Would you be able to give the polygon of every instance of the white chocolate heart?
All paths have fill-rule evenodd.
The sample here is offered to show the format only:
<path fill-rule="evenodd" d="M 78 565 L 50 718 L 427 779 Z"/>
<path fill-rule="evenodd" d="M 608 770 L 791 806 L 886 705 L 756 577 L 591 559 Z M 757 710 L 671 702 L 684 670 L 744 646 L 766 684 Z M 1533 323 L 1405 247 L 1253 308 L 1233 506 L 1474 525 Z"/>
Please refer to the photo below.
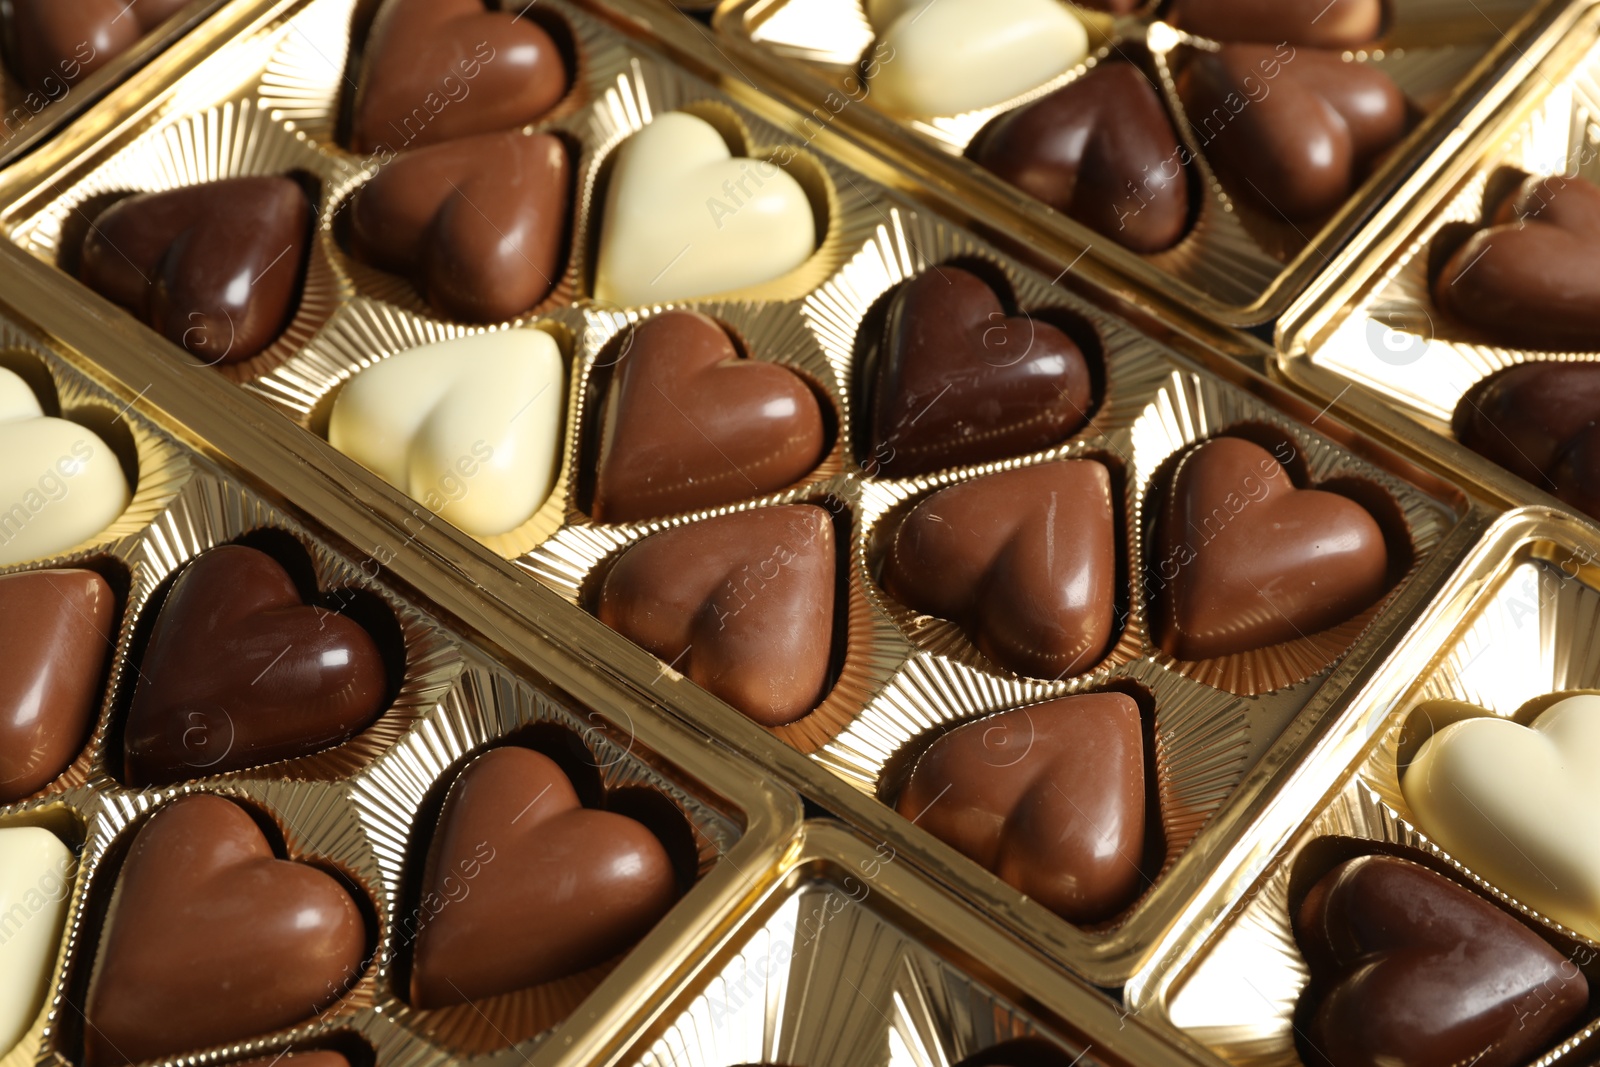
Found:
<path fill-rule="evenodd" d="M 645 306 L 721 294 L 776 279 L 802 265 L 816 249 L 816 226 L 810 202 L 800 184 L 776 162 L 733 157 L 721 134 L 706 121 L 682 112 L 662 114 L 618 149 L 606 199 L 595 286 L 597 299 L 620 306 Z"/>
<path fill-rule="evenodd" d="M 45 1001 L 71 892 L 74 861 L 71 851 L 53 833 L 38 827 L 12 827 L 0 829 L 0 1057 L 10 1050 L 28 1031 Z"/>
<path fill-rule="evenodd" d="M 102 439 L 86 427 L 64 419 L 45 416 L 34 393 L 21 376 L 0 367 L 0 566 L 51 556 L 78 545 L 104 529 L 122 513 L 130 500 L 130 491 L 119 461 Z"/>
<path fill-rule="evenodd" d="M 1522 903 L 1590 938 L 1600 938 L 1600 697 L 1578 695 L 1553 704 L 1528 727 L 1497 717 L 1472 718 L 1448 725 L 1426 741 L 1402 778 L 1402 791 L 1419 827 L 1469 869 Z"/>
<path fill-rule="evenodd" d="M 528 521 L 549 496 L 556 475 L 566 378 L 560 348 L 550 335 L 539 329 L 522 328 L 464 337 L 400 352 L 357 375 L 339 391 L 330 416 L 329 443 L 463 530 L 483 538 L 505 533 Z"/>
<path fill-rule="evenodd" d="M 889 110 L 920 118 L 958 115 L 1005 102 L 1070 70 L 1086 58 L 1090 46 L 1084 25 L 1056 0 L 873 0 L 866 10 L 878 34 L 877 70 L 869 85 L 879 104 Z"/>

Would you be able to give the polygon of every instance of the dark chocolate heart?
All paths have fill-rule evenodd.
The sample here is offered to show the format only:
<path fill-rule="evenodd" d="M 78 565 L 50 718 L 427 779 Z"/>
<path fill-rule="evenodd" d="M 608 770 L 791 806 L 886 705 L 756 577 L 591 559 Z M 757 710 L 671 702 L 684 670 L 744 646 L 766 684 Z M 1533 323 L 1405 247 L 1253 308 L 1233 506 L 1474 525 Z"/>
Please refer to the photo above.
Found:
<path fill-rule="evenodd" d="M 664 845 L 646 826 L 625 815 L 583 807 L 566 774 L 553 760 L 528 748 L 507 747 L 490 750 L 471 761 L 451 786 L 428 858 L 411 981 L 411 1003 L 423 1009 L 481 999 L 565 977 L 612 959 L 640 939 L 669 911 L 676 897 L 674 869 Z"/>
<path fill-rule="evenodd" d="M 496 133 L 463 139 L 402 154 L 377 173 L 355 196 L 352 208 L 352 250 L 358 258 L 380 268 L 412 276 L 433 307 L 444 316 L 475 323 L 493 323 L 515 318 L 544 300 L 559 280 L 570 213 L 571 171 L 567 149 L 558 138 L 545 134 Z"/>
<path fill-rule="evenodd" d="M 1143 738 L 1139 706 L 1125 694 L 1103 693 L 1072 696 L 972 721 L 941 735 L 919 758 L 897 805 L 898 812 L 1070 922 L 1093 923 L 1109 919 L 1127 906 L 1141 889 L 1146 803 Z"/>
<path fill-rule="evenodd" d="M 986 129 L 974 146 L 973 159 L 1002 179 L 1122 245 L 1139 253 L 1153 253 L 1172 247 L 1189 227 L 1188 148 L 1181 147 L 1166 108 L 1151 81 L 1133 63 L 1114 61 L 1098 65 L 1073 82 L 1024 107 L 1005 113 Z"/>
<path fill-rule="evenodd" d="M 1600 517 L 1600 399 L 1600 363 L 1533 362 L 1515 365 L 1476 383 L 1457 404 L 1453 420 L 1454 433 L 1463 444 L 1528 481 L 1590 515 Z"/>
<path fill-rule="evenodd" d="M 963 269 L 948 266 L 932 268 L 903 284 L 893 298 L 878 355 L 873 395 L 869 472 L 901 478 L 953 466 L 1007 458 L 1057 445 L 1086 423 L 1092 400 L 1090 371 L 1078 345 L 1057 327 L 1028 315 L 1007 317 L 996 294 L 985 282 Z"/>
<path fill-rule="evenodd" d="M 538 120 L 564 97 L 570 77 L 558 47 L 548 32 L 524 12 L 494 11 L 482 0 L 387 0 L 378 12 L 364 48 L 353 116 L 352 140 L 355 151 L 387 154 L 482 133 L 516 129 Z"/>
<path fill-rule="evenodd" d="M 1339 864 L 1313 887 L 1294 916 L 1295 935 L 1312 970 L 1312 984 L 1304 995 L 1315 1008 L 1304 1040 L 1311 1062 L 1341 1067 L 1510 1067 L 1531 1059 L 1557 1039 L 1588 1004 L 1588 984 L 1576 966 L 1521 923 L 1472 892 L 1415 863 L 1389 855 L 1367 855 Z"/>
<path fill-rule="evenodd" d="M 137 674 L 138 684 L 127 718 L 124 741 L 127 780 L 135 785 L 161 784 L 273 763 L 334 746 L 370 724 L 384 709 L 388 685 L 383 661 L 373 637 L 355 621 L 317 606 L 306 605 L 288 574 L 271 556 L 246 546 L 226 545 L 206 551 L 184 568 L 162 604 Z"/>
<path fill-rule="evenodd" d="M 82 0 L 11 0 L 9 6 L 9 55 L 20 82 L 53 100 L 61 98 L 71 85 L 97 71 L 189 4 L 187 0 Z"/>
<path fill-rule="evenodd" d="M 115 641 L 115 598 L 103 577 L 89 570 L 44 570 L 0 576 L 0 803 L 10 803 L 37 792 L 67 769 L 87 740 L 100 700 L 105 668 Z"/>
<path fill-rule="evenodd" d="M 953 620 L 962 626 L 981 651 L 1002 668 L 1026 675 L 1055 679 L 1083 672 L 1105 656 L 1113 634 L 1116 592 L 1116 533 L 1109 471 L 1097 461 L 1076 460 L 1048 463 L 989 475 L 940 490 L 918 504 L 901 523 L 883 566 L 882 581 L 888 593 L 918 612 Z"/>
<path fill-rule="evenodd" d="M 1384 26 L 1384 0 L 1208 0 L 1174 0 L 1166 14 L 1167 22 L 1192 34 L 1225 42 L 1248 42 L 1273 45 L 1281 43 L 1332 49 L 1353 48 L 1377 39 Z"/>
<path fill-rule="evenodd" d="M 1147 586 L 1155 585 L 1154 637 L 1162 649 L 1182 660 L 1200 660 L 1235 654 L 1310 635 L 1351 618 L 1380 599 L 1388 587 L 1388 552 L 1382 529 L 1368 511 L 1352 499 L 1332 492 L 1297 488 L 1277 458 L 1262 447 L 1243 438 L 1223 436 L 1203 442 L 1180 458 L 1156 526 L 1157 558 L 1148 562 Z M 1280 454 L 1293 455 L 1286 442 Z"/>
<path fill-rule="evenodd" d="M 1432 285 L 1435 302 L 1449 315 L 1480 330 L 1497 343 L 1522 348 L 1588 351 L 1600 349 L 1600 189 L 1579 177 L 1530 177 L 1506 194 L 1491 212 L 1489 226 L 1473 234 L 1447 261 Z"/>
<path fill-rule="evenodd" d="M 360 908 L 339 881 L 315 867 L 278 858 L 256 821 L 243 807 L 219 796 L 196 794 L 174 799 L 140 828 L 120 869 L 100 938 L 85 1007 L 86 1067 L 112 1067 L 249 1039 L 310 1020 L 335 1003 L 360 975 L 367 952 L 365 923 Z"/>
<path fill-rule="evenodd" d="M 606 522 L 628 522 L 736 502 L 785 488 L 804 478 L 822 460 L 827 444 L 820 402 L 802 378 L 782 365 L 742 358 L 723 326 L 707 316 L 691 311 L 670 311 L 644 321 L 634 330 L 612 379 L 604 402 L 594 504 L 595 517 Z"/>
<path fill-rule="evenodd" d="M 118 201 L 96 219 L 84 241 L 79 275 L 85 284 L 125 308 L 170 340 L 211 364 L 238 363 L 260 353 L 284 332 L 298 303 L 311 241 L 312 205 L 299 184 L 286 177 L 245 177 L 219 180 L 157 193 L 137 194 Z"/>
<path fill-rule="evenodd" d="M 598 618 L 759 723 L 772 727 L 792 723 L 816 707 L 827 694 L 835 614 L 836 552 L 832 521 L 826 510 L 809 504 L 750 510 L 712 518 L 655 533 L 624 551 L 604 579 L 597 610 Z"/>
<path fill-rule="evenodd" d="M 1407 124 L 1406 98 L 1382 69 L 1309 47 L 1226 45 L 1216 52 L 1191 50 L 1177 82 L 1186 117 L 1203 150 L 1230 191 L 1258 202 L 1267 211 L 1297 222 L 1332 213 L 1349 197 L 1375 161 L 1405 135 Z"/>

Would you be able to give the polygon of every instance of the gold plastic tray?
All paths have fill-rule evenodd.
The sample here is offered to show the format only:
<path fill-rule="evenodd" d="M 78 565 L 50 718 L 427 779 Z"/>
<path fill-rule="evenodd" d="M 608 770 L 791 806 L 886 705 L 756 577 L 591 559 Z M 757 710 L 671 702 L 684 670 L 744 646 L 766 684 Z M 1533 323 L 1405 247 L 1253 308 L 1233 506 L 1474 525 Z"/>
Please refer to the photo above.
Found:
<path fill-rule="evenodd" d="M 1333 216 L 1313 232 L 1230 197 L 1217 182 L 1185 119 L 1166 57 L 1182 36 L 1157 19 L 1148 2 L 1133 15 L 1115 19 L 1094 11 L 1080 11 L 1095 49 L 1083 66 L 1045 86 L 983 111 L 922 121 L 894 117 L 852 91 L 857 65 L 874 38 L 860 0 L 725 0 L 715 15 L 718 43 L 740 70 L 776 89 L 802 114 L 795 127 L 804 132 L 838 125 L 868 144 L 932 195 L 970 212 L 988 229 L 1009 235 L 1063 264 L 1085 257 L 1107 268 L 1117 288 L 1133 287 L 1134 298 L 1157 304 L 1168 300 L 1231 325 L 1257 325 L 1275 320 L 1368 215 L 1390 196 L 1421 157 L 1451 131 L 1466 110 L 1517 54 L 1516 40 L 1556 5 L 1511 0 L 1492 4 L 1439 0 L 1402 0 L 1389 6 L 1391 22 L 1383 38 L 1345 56 L 1383 68 L 1428 115 Z M 962 155 L 969 141 L 992 116 L 1023 105 L 1115 53 L 1126 43 L 1138 43 L 1151 52 L 1150 71 L 1199 167 L 1200 208 L 1193 230 L 1171 250 L 1145 258 L 1131 252 L 1004 183 Z M 642 0 L 606 0 L 609 4 L 663 32 L 665 21 Z"/>
<path fill-rule="evenodd" d="M 129 87 L 44 150 L 0 178 L 0 221 L 18 247 L 0 247 L 0 280 L 47 330 L 176 411 L 209 448 L 233 446 L 250 469 L 283 460 L 268 481 L 281 492 L 310 492 L 312 514 L 359 503 L 400 535 L 402 546 L 498 602 L 596 671 L 618 677 L 926 867 L 1091 979 L 1112 987 L 1130 978 L 1200 897 L 1227 890 L 1239 836 L 1272 797 L 1276 781 L 1480 533 L 1486 518 L 1458 489 L 1363 439 L 1200 342 L 1204 325 L 1134 324 L 1079 297 L 839 160 L 845 143 L 820 137 L 807 146 L 768 119 L 783 109 L 728 80 L 689 73 L 632 32 L 558 0 L 542 6 L 571 26 L 581 54 L 577 83 L 550 123 L 581 144 L 577 236 L 563 296 L 541 313 L 496 328 L 546 327 L 567 345 L 570 375 L 565 471 L 578 467 L 590 375 L 610 339 L 652 309 L 602 308 L 582 295 L 605 156 L 652 115 L 681 106 L 711 116 L 752 145 L 803 147 L 813 192 L 829 204 L 827 240 L 807 267 L 758 291 L 693 304 L 739 327 L 759 357 L 785 361 L 816 381 L 839 415 L 839 445 L 811 480 L 739 508 L 799 499 L 840 501 L 850 527 L 849 647 L 838 687 L 818 711 L 785 730 L 768 733 L 578 610 L 591 574 L 616 550 L 658 528 L 707 514 L 622 526 L 600 526 L 579 510 L 571 477 L 524 533 L 530 544 L 470 540 L 330 449 L 315 433 L 327 397 L 361 367 L 396 350 L 462 332 L 350 267 L 339 248 L 334 215 L 363 169 L 333 142 L 353 0 L 281 0 L 258 4 L 248 26 L 166 85 Z M 1378 484 L 1398 502 L 1415 557 L 1411 572 L 1375 612 L 1341 632 L 1272 652 L 1267 688 L 1246 685 L 1230 663 L 1179 664 L 1152 647 L 1136 591 L 1118 649 L 1095 672 L 1053 683 L 997 672 L 953 629 L 895 608 L 873 580 L 875 531 L 901 501 L 999 467 L 1089 453 L 1106 457 L 1123 477 L 1127 571 L 1138 575 L 1147 488 L 1164 461 L 1192 441 L 1243 423 L 1267 426 L 1294 445 L 1315 480 L 1351 474 Z M 891 812 L 883 770 L 894 753 L 945 724 L 1116 681 L 1146 689 L 1154 706 L 1161 824 L 1168 851 L 1142 899 L 1112 927 L 1089 932 L 1069 925 Z M 854 334 L 869 305 L 908 274 L 955 257 L 980 257 L 1006 276 L 1024 309 L 1058 308 L 1090 324 L 1107 356 L 1107 392 L 1092 424 L 1061 447 L 1023 459 L 895 483 L 873 479 L 850 457 Z M 61 224 L 90 193 L 289 166 L 309 169 L 325 183 L 318 249 L 328 276 L 278 349 L 221 375 L 194 362 L 56 270 Z"/>
<path fill-rule="evenodd" d="M 773 863 L 800 822 L 799 798 L 696 738 L 680 725 L 584 673 L 550 646 L 524 634 L 511 654 L 475 637 L 472 601 L 463 617 L 425 601 L 376 562 L 385 541 L 366 554 L 257 487 L 256 480 L 184 443 L 118 393 L 28 329 L 0 320 L 0 362 L 24 375 L 63 416 L 103 429 L 137 484 L 131 505 L 109 529 L 66 553 L 6 569 L 6 574 L 49 566 L 90 566 L 107 573 L 120 593 L 116 645 L 107 686 L 90 740 L 70 769 L 36 796 L 0 808 L 0 826 L 46 825 L 73 846 L 79 858 L 48 1000 L 27 1037 L 0 1060 L 7 1067 L 77 1061 L 83 1027 L 82 1004 L 108 896 L 129 837 L 150 812 L 175 796 L 202 791 L 244 800 L 276 822 L 291 856 L 315 857 L 344 871 L 377 918 L 373 954 L 348 993 L 329 1009 L 292 1029 L 171 1059 L 210 1062 L 328 1043 L 381 1050 L 384 1057 L 450 1058 L 510 1047 L 529 1060 L 549 1062 L 593 1028 L 609 1033 L 613 1011 L 649 1001 L 659 973 L 691 955 L 730 906 L 775 878 Z M 392 974 L 425 840 L 433 831 L 420 820 L 426 795 L 476 753 L 534 723 L 561 729 L 585 749 L 604 788 L 639 787 L 657 793 L 681 813 L 699 854 L 695 882 L 658 926 L 617 963 L 482 1004 L 419 1013 L 404 1002 Z M 130 650 L 168 578 L 206 548 L 242 538 L 259 545 L 264 531 L 293 541 L 307 556 L 321 588 L 360 589 L 392 612 L 404 647 L 404 677 L 392 706 L 353 739 L 318 754 L 243 771 L 207 776 L 212 750 L 196 751 L 194 779 L 172 788 L 134 788 L 123 783 L 114 739 L 138 665 Z M 572 694 L 550 680 L 547 663 L 578 671 L 588 692 Z"/>
<path fill-rule="evenodd" d="M 1598 353 L 1542 353 L 1494 347 L 1465 340 L 1435 306 L 1429 291 L 1429 243 L 1443 226 L 1480 219 L 1487 182 L 1502 167 L 1543 175 L 1579 172 L 1586 181 L 1600 177 L 1600 132 L 1595 123 L 1600 98 L 1600 6 L 1585 1 L 1571 6 L 1524 50 L 1513 71 L 1487 94 L 1318 280 L 1288 312 L 1278 328 L 1276 373 L 1355 421 L 1371 425 L 1415 454 L 1435 457 L 1436 465 L 1457 472 L 1504 502 L 1566 507 L 1563 502 L 1458 444 L 1450 433 L 1450 418 L 1456 404 L 1473 384 L 1502 368 L 1531 359 L 1594 360 Z"/>
<path fill-rule="evenodd" d="M 1600 648 L 1592 640 L 1600 609 L 1600 533 L 1565 513 L 1536 507 L 1509 513 L 1491 530 L 1385 667 L 1350 704 L 1323 749 L 1311 756 L 1281 799 L 1301 813 L 1281 836 L 1260 835 L 1252 847 L 1268 856 L 1262 875 L 1126 992 L 1129 1008 L 1148 1021 L 1177 1029 L 1228 1064 L 1296 1065 L 1293 1012 L 1309 975 L 1290 929 L 1289 877 L 1309 845 L 1324 838 L 1416 849 L 1549 930 L 1551 938 L 1583 961 L 1592 981 L 1599 945 L 1533 912 L 1453 859 L 1417 829 L 1400 789 L 1397 762 L 1409 712 L 1423 701 L 1455 698 L 1507 717 L 1526 701 L 1552 692 L 1600 687 Z M 1592 1055 L 1600 1020 L 1592 1005 L 1570 1036 L 1534 1063 L 1540 1065 Z"/>

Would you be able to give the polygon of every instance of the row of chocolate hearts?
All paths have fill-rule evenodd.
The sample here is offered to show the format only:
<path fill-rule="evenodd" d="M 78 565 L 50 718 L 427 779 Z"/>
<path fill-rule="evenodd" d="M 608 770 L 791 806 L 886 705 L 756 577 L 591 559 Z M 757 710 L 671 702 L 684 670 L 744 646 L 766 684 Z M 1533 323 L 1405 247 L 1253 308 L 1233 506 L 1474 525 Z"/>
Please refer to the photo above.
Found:
<path fill-rule="evenodd" d="M 279 858 L 252 809 L 222 796 L 191 793 L 163 805 L 133 832 L 103 918 L 82 1009 L 86 1022 L 84 1063 L 96 1067 L 144 1061 L 258 1037 L 326 1014 L 373 964 L 366 903 L 353 885 L 311 861 Z M 562 766 L 534 749 L 510 745 L 491 749 L 468 762 L 451 784 L 430 843 L 412 851 L 427 858 L 414 911 L 391 931 L 384 958 L 409 960 L 408 1002 L 417 1009 L 438 1009 L 508 994 L 584 972 L 613 960 L 643 937 L 672 906 L 682 891 L 673 857 L 655 831 L 625 813 L 584 806 Z M 0 1027 L 31 1021 L 54 960 L 74 862 L 68 849 L 48 831 L 31 827 L 0 828 L 0 854 L 8 858 L 0 899 L 52 872 L 66 876 L 52 913 L 27 926 L 30 936 L 0 943 L 1 972 L 26 994 L 8 1001 Z"/>
<path fill-rule="evenodd" d="M 591 393 L 604 388 L 593 455 L 583 454 L 579 504 L 604 523 L 633 522 L 739 502 L 795 486 L 813 473 L 830 450 L 830 427 L 841 421 L 816 384 L 784 366 L 742 356 L 738 341 L 724 325 L 693 311 L 659 313 L 624 331 L 597 360 Z M 330 443 L 467 532 L 489 538 L 515 529 L 539 511 L 555 483 L 563 435 L 564 359 L 556 342 L 543 331 L 526 329 L 475 335 L 403 351 L 358 374 L 338 391 L 327 428 Z M 1091 364 L 1083 349 L 1065 330 L 1030 315 L 1007 316 L 998 294 L 973 273 L 948 265 L 930 269 L 895 290 L 876 344 L 863 473 L 897 478 L 1021 455 L 1060 444 L 1085 425 L 1094 406 Z"/>
<path fill-rule="evenodd" d="M 1185 452 L 1173 472 L 1143 584 L 1152 601 L 1154 640 L 1177 659 L 1198 660 L 1244 653 L 1304 637 L 1350 619 L 1380 601 L 1405 546 L 1358 502 L 1340 493 L 1296 487 L 1278 456 L 1241 437 L 1218 436 Z M 982 476 L 935 491 L 900 518 L 879 575 L 885 591 L 914 611 L 955 621 L 996 666 L 1025 675 L 1056 679 L 1082 673 L 1104 658 L 1117 628 L 1119 607 L 1118 514 L 1109 468 L 1095 460 L 1066 460 Z M 822 506 L 801 504 L 736 512 L 653 533 L 615 556 L 600 581 L 593 608 L 602 620 L 764 726 L 781 726 L 802 718 L 826 698 L 833 677 L 839 580 L 833 516 Z"/>
<path fill-rule="evenodd" d="M 491 133 L 404 152 L 385 164 L 351 199 L 349 247 L 354 257 L 382 269 L 410 275 L 436 312 L 467 323 L 499 323 L 530 313 L 546 301 L 563 274 L 573 224 L 574 170 L 570 149 L 557 135 Z M 281 336 L 297 312 L 311 252 L 316 209 L 299 180 L 285 176 L 247 176 L 127 196 L 101 211 L 84 237 L 77 274 L 88 285 L 210 365 L 240 363 L 263 353 Z M 601 305 L 646 307 L 747 288 L 786 275 L 809 259 L 818 246 L 818 217 L 800 182 L 773 162 L 734 157 L 722 135 L 704 119 L 676 112 L 660 116 L 621 146 L 609 173 L 593 296 Z"/>
<path fill-rule="evenodd" d="M 278 762 L 337 745 L 366 727 L 385 710 L 398 687 L 375 637 L 342 611 L 357 601 L 349 590 L 335 595 L 327 606 L 307 603 L 285 567 L 265 552 L 240 544 L 206 550 L 183 568 L 161 602 L 142 657 L 131 668 L 134 686 L 122 727 L 121 773 L 132 786 L 162 784 Z M 0 683 L 0 803 L 34 795 L 65 772 L 81 751 L 93 727 L 117 637 L 117 598 L 106 578 L 92 569 L 26 571 L 0 577 L 0 644 L 6 649 Z"/>

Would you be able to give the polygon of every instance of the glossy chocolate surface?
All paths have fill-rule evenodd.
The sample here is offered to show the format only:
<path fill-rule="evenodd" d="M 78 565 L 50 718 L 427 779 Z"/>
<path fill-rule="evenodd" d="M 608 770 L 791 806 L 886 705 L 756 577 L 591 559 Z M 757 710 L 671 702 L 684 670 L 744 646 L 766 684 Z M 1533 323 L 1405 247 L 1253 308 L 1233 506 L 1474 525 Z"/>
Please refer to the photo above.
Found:
<path fill-rule="evenodd" d="M 518 317 L 543 301 L 559 281 L 571 211 L 571 164 L 566 147 L 558 138 L 545 134 L 494 133 L 464 139 L 400 154 L 356 193 L 350 212 L 353 254 L 376 267 L 411 276 L 436 312 L 470 323 L 493 323 Z"/>
<path fill-rule="evenodd" d="M 451 786 L 428 858 L 411 981 L 411 1003 L 423 1009 L 484 998 L 568 976 L 606 961 L 629 948 L 667 912 L 676 898 L 674 871 L 665 847 L 646 826 L 625 815 L 583 807 L 567 776 L 553 760 L 533 750 L 509 746 L 490 750 L 471 761 Z"/>
<path fill-rule="evenodd" d="M 246 1039 L 313 1019 L 338 1000 L 361 972 L 367 950 L 365 923 L 353 898 L 333 876 L 305 864 L 279 859 L 248 810 L 222 797 L 197 793 L 170 801 L 139 829 L 121 866 L 101 933 L 85 1007 L 86 1066 L 113 1067 Z"/>
<path fill-rule="evenodd" d="M 343 741 L 373 721 L 384 710 L 388 683 L 383 661 L 373 637 L 354 620 L 305 602 L 284 568 L 267 554 L 245 546 L 225 545 L 204 552 L 184 568 L 164 600 L 138 669 L 136 691 L 127 717 L 124 740 L 126 775 L 131 785 L 161 784 L 258 766 L 315 752 Z"/>
<path fill-rule="evenodd" d="M 976 720 L 944 733 L 920 757 L 896 807 L 900 813 L 1070 922 L 1093 923 L 1109 919 L 1130 904 L 1144 885 L 1140 865 L 1144 847 L 1146 799 L 1143 736 L 1138 705 L 1124 694 L 1099 693 L 1073 696 Z"/>
<path fill-rule="evenodd" d="M 1600 350 L 1600 189 L 1580 177 L 1530 177 L 1502 198 L 1489 214 L 1489 225 L 1470 236 L 1449 258 L 1432 284 L 1435 302 L 1448 316 L 1481 332 L 1496 343 L 1520 348 L 1587 351 Z"/>
<path fill-rule="evenodd" d="M 778 490 L 802 480 L 822 460 L 827 443 L 820 401 L 804 380 L 785 366 L 741 357 L 728 333 L 717 321 L 693 311 L 669 311 L 642 321 L 625 341 L 604 401 L 594 503 L 594 516 L 604 522 L 635 521 L 744 500 Z"/>
<path fill-rule="evenodd" d="M 1174 0 L 1166 14 L 1168 22 L 1192 34 L 1225 42 L 1248 42 L 1275 45 L 1281 43 L 1332 49 L 1353 48 L 1376 39 L 1384 26 L 1384 0 L 1200 0 Z"/>
<path fill-rule="evenodd" d="M 1526 480 L 1591 515 L 1600 516 L 1600 408 L 1600 363 L 1532 362 L 1512 366 L 1477 383 L 1459 401 L 1453 417 L 1453 431 L 1463 444 Z"/>
<path fill-rule="evenodd" d="M 115 203 L 97 218 L 84 241 L 80 271 L 81 280 L 208 364 L 232 364 L 257 355 L 281 335 L 297 307 L 311 239 L 312 205 L 300 185 L 287 177 L 243 177 L 226 179 L 154 193 L 135 194 Z"/>
<path fill-rule="evenodd" d="M 1155 253 L 1177 244 L 1189 227 L 1188 149 L 1180 146 L 1172 121 L 1154 84 L 1130 62 L 1114 61 L 1102 64 L 1033 103 L 1004 114 L 982 132 L 971 153 L 974 160 L 1004 180 L 1103 235 L 1138 253 Z"/>
<path fill-rule="evenodd" d="M 564 97 L 570 76 L 557 45 L 546 30 L 522 11 L 494 10 L 482 0 L 388 0 L 380 8 L 365 42 L 353 114 L 352 138 L 355 151 L 383 155 L 478 134 L 517 129 L 537 120 Z"/>
<path fill-rule="evenodd" d="M 1222 436 L 1201 443 L 1180 458 L 1157 524 L 1155 558 L 1147 561 L 1147 581 L 1156 585 L 1152 624 L 1159 647 L 1181 660 L 1201 660 L 1254 650 L 1312 634 L 1356 615 L 1382 597 L 1388 585 L 1388 553 L 1382 529 L 1368 511 L 1352 499 L 1329 491 L 1297 489 L 1273 452 L 1242 438 Z M 1287 442 L 1279 454 L 1291 456 Z"/>
<path fill-rule="evenodd" d="M 1294 916 L 1295 935 L 1312 969 L 1310 1024 L 1302 1045 L 1312 1064 L 1328 1063 L 1335 1067 L 1443 1067 L 1471 1062 L 1483 1067 L 1509 1067 L 1533 1058 L 1573 1028 L 1588 999 L 1588 984 L 1574 964 L 1521 923 L 1478 895 L 1415 863 L 1391 856 L 1370 854 L 1341 863 L 1314 886 Z"/>
<path fill-rule="evenodd" d="M 0 575 L 0 804 L 15 801 L 37 792 L 67 769 L 87 740 L 99 706 L 106 665 L 111 656 L 116 635 L 116 603 L 111 589 L 99 574 L 86 570 L 45 570 Z"/>
<path fill-rule="evenodd" d="M 1047 463 L 989 475 L 937 491 L 914 507 L 899 526 L 881 572 L 886 592 L 914 610 L 961 624 L 978 648 L 999 666 L 1020 674 L 1049 678 L 1066 677 L 1086 670 L 1106 655 L 1113 635 L 1117 574 L 1117 549 L 1110 475 L 1103 465 L 1090 459 Z"/>
<path fill-rule="evenodd" d="M 901 478 L 954 466 L 1013 457 L 1057 445 L 1086 423 L 1093 400 L 1089 369 L 1079 346 L 1056 326 L 1028 314 L 1007 317 L 997 296 L 987 283 L 965 270 L 947 265 L 932 267 L 903 284 L 893 298 L 878 353 L 872 401 L 871 452 L 861 463 L 870 472 Z"/>
<path fill-rule="evenodd" d="M 1250 199 L 1267 213 L 1294 221 L 1317 219 L 1339 208 L 1383 153 L 1405 135 L 1407 123 L 1406 99 L 1386 73 L 1372 65 L 1342 59 L 1338 53 L 1281 45 L 1224 45 L 1219 52 L 1189 50 L 1177 86 L 1194 135 L 1232 196 Z"/>
<path fill-rule="evenodd" d="M 189 0 L 140 0 L 131 4 L 124 0 L 10 0 L 8 37 L 11 47 L 7 59 L 13 61 L 16 75 L 26 87 L 54 101 L 63 98 L 72 85 L 106 65 L 159 25 L 188 6 Z"/>
<path fill-rule="evenodd" d="M 655 533 L 622 552 L 604 580 L 597 609 L 599 619 L 762 725 L 777 726 L 796 721 L 817 706 L 827 694 L 834 625 L 837 571 L 834 529 L 829 512 L 811 504 L 756 509 L 717 517 Z"/>

